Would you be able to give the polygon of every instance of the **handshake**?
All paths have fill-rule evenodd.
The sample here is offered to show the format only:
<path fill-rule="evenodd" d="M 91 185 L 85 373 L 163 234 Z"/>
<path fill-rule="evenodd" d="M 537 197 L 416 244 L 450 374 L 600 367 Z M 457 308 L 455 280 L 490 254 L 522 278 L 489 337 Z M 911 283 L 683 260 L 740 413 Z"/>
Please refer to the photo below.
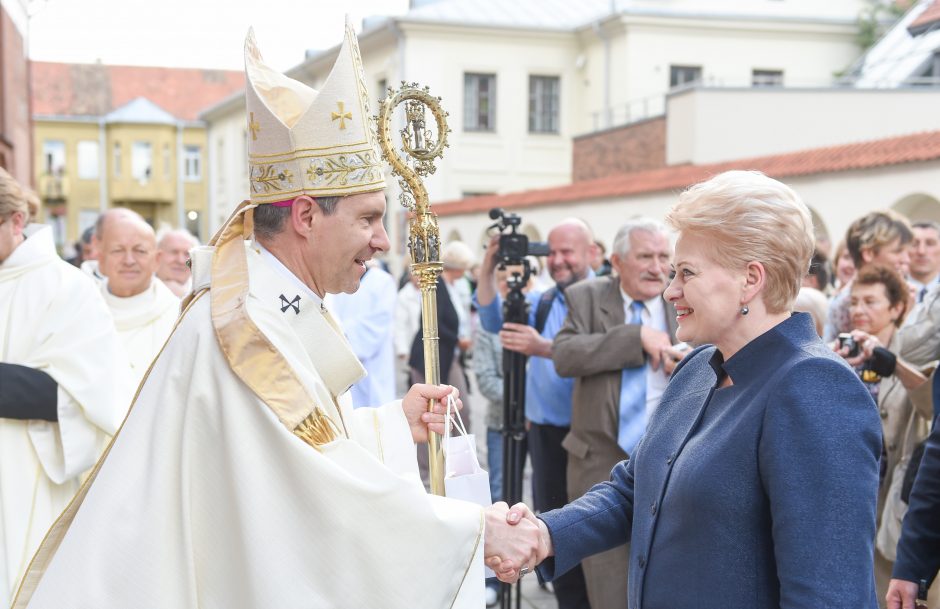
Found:
<path fill-rule="evenodd" d="M 545 523 L 536 518 L 529 508 L 523 503 L 516 504 L 511 508 L 504 502 L 497 502 L 485 510 L 485 526 L 484 549 L 485 564 L 493 570 L 500 581 L 512 584 L 532 570 L 547 557 L 553 555 L 553 549 L 550 534 Z"/>

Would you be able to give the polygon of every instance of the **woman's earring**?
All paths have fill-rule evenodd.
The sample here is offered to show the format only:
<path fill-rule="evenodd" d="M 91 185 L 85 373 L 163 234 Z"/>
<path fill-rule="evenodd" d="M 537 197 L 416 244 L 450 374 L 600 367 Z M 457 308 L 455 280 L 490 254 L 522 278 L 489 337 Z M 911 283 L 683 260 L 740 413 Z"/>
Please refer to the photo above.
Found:
<path fill-rule="evenodd" d="M 748 315 L 749 311 L 749 309 L 747 305 L 743 305 L 740 311 L 743 316 L 744 316 Z"/>

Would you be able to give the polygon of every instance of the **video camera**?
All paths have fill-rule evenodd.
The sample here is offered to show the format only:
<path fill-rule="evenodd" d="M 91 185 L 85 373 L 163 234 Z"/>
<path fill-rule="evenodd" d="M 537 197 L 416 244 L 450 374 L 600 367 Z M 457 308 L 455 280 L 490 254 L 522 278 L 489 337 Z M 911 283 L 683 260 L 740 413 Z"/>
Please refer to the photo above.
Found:
<path fill-rule="evenodd" d="M 499 247 L 497 255 L 501 266 L 510 265 L 524 265 L 526 256 L 549 256 L 549 245 L 544 242 L 530 242 L 527 235 L 517 231 L 522 219 L 516 214 L 506 212 L 500 208 L 494 208 L 489 211 L 489 218 L 498 221 L 489 227 L 492 229 L 496 229 L 500 232 Z"/>

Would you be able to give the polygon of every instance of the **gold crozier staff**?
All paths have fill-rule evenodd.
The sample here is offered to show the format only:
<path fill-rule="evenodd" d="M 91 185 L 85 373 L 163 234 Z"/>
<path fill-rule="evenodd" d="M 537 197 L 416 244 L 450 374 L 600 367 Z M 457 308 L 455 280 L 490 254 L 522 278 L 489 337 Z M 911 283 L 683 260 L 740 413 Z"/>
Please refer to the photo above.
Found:
<path fill-rule="evenodd" d="M 378 144 L 386 161 L 391 165 L 393 174 L 398 176 L 402 192 L 400 202 L 413 213 L 409 223 L 409 250 L 412 262 L 411 271 L 417 279 L 422 298 L 423 341 L 426 383 L 436 385 L 440 383 L 440 368 L 436 285 L 442 270 L 440 259 L 441 243 L 438 223 L 435 214 L 431 213 L 427 191 L 421 179 L 435 172 L 434 160 L 443 156 L 448 130 L 446 120 L 447 113 L 442 110 L 439 98 L 430 95 L 427 87 L 421 88 L 415 83 L 407 84 L 403 81 L 398 91 L 388 90 L 388 97 L 380 102 L 380 110 L 377 120 Z M 429 433 L 429 474 L 432 494 L 444 496 L 444 468 L 441 438 L 438 434 Z M 404 159 L 392 143 L 390 130 L 393 110 L 401 103 L 405 104 L 406 125 L 400 132 Z M 429 109 L 436 120 L 437 130 L 436 136 L 425 126 L 425 108 Z M 434 406 L 429 402 L 429 410 Z"/>

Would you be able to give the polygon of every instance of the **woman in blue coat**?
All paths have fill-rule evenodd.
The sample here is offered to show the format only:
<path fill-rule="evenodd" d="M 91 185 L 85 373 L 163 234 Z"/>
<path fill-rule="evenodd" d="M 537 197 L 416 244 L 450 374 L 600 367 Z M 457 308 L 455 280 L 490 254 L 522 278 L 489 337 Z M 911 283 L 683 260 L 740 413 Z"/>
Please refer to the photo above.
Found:
<path fill-rule="evenodd" d="M 592 555 L 630 541 L 629 608 L 642 609 L 876 608 L 872 558 L 882 430 L 874 402 L 853 371 L 819 340 L 810 316 L 790 312 L 813 251 L 814 236 L 810 212 L 790 188 L 759 173 L 735 171 L 722 174 L 686 190 L 665 219 L 678 233 L 674 265 L 675 277 L 664 295 L 676 307 L 679 339 L 699 346 L 679 364 L 633 458 L 615 466 L 609 482 L 599 484 L 573 503 L 535 518 L 524 505 L 514 506 L 508 519 L 530 518 L 541 527 L 544 547 L 535 561 L 548 581 Z M 488 559 L 504 580 L 511 581 L 535 566 Z"/>

